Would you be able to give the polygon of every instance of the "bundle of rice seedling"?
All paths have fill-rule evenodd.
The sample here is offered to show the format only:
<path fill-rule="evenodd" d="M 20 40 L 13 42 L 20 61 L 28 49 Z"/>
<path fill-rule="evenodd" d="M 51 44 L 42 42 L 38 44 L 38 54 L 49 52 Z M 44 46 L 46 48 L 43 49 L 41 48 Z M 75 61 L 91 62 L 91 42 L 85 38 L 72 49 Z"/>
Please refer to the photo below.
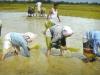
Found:
<path fill-rule="evenodd" d="M 31 49 L 39 49 L 40 47 L 41 46 L 37 43 L 35 44 L 34 44 L 28 47 Z"/>
<path fill-rule="evenodd" d="M 91 53 L 84 53 L 85 56 L 90 59 L 91 58 L 95 58 L 97 56 L 95 54 Z"/>
<path fill-rule="evenodd" d="M 77 48 L 74 48 L 70 47 L 66 49 L 72 52 L 77 52 L 81 49 Z"/>
<path fill-rule="evenodd" d="M 54 25 L 54 23 L 49 20 L 45 22 L 45 28 L 47 29 Z"/>

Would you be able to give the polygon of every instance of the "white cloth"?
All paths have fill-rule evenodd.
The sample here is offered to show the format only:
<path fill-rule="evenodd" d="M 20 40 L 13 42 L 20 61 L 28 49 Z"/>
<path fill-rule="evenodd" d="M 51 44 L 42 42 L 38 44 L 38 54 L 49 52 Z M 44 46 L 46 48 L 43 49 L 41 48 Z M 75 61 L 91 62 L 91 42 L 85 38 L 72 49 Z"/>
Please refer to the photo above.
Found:
<path fill-rule="evenodd" d="M 64 36 L 68 36 L 73 34 L 73 29 L 72 31 L 71 27 L 67 26 L 63 26 L 63 34 Z M 64 33 L 64 31 L 65 31 L 65 32 Z"/>
<path fill-rule="evenodd" d="M 56 41 L 62 37 L 63 36 L 68 37 L 73 34 L 73 30 L 68 26 L 55 25 L 55 26 L 50 27 L 52 28 L 47 29 L 46 34 L 47 37 L 53 37 L 52 40 L 52 41 Z M 64 30 L 65 33 L 63 33 Z M 53 32 L 53 36 L 52 34 Z"/>
<path fill-rule="evenodd" d="M 50 21 L 56 24 L 58 24 L 58 16 L 57 18 L 58 11 L 53 8 L 52 7 L 51 12 L 52 12 L 49 17 Z"/>
<path fill-rule="evenodd" d="M 51 12 L 53 13 L 50 15 L 50 18 L 54 19 L 52 18 L 57 18 L 57 13 L 58 15 L 57 9 L 56 11 L 53 7 Z"/>
<path fill-rule="evenodd" d="M 37 6 L 37 10 L 40 11 L 41 11 L 42 2 L 41 4 L 41 2 L 37 2 L 36 4 Z"/>
<path fill-rule="evenodd" d="M 28 41 L 33 41 L 37 36 L 37 35 L 31 32 L 27 32 L 24 34 L 23 35 L 30 37 L 25 39 Z"/>
<path fill-rule="evenodd" d="M 4 40 L 4 41 L 3 45 L 4 43 L 3 48 L 3 54 L 4 54 L 8 53 L 11 47 L 12 46 L 10 41 L 11 41 L 10 33 L 9 33 L 5 35 Z"/>

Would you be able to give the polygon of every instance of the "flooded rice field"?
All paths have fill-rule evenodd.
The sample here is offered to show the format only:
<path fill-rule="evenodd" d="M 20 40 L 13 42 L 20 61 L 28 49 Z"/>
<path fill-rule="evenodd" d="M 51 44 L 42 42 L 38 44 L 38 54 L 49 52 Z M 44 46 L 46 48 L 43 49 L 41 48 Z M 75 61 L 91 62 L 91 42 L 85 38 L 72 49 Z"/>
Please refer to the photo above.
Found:
<path fill-rule="evenodd" d="M 33 32 L 37 34 L 38 36 L 37 40 L 40 45 L 40 49 L 35 49 L 31 50 L 31 57 L 27 58 L 24 57 L 19 55 L 18 57 L 14 56 L 13 56 L 9 58 L 4 61 L 0 61 L 0 75 L 96 75 L 100 74 L 100 61 L 98 61 L 90 63 L 84 63 L 81 59 L 82 56 L 83 58 L 82 51 L 82 35 L 85 31 L 92 30 L 100 30 L 100 20 L 92 19 L 83 18 L 77 17 L 64 16 L 60 16 L 61 20 L 60 24 L 63 25 L 67 25 L 73 28 L 74 33 L 71 37 L 66 40 L 68 47 L 70 47 L 75 48 L 80 50 L 77 52 L 71 52 L 67 51 L 65 55 L 63 56 L 52 55 L 48 57 L 46 55 L 45 57 L 46 48 L 45 39 L 43 34 L 44 28 L 44 24 L 46 20 L 45 18 L 39 17 L 27 17 L 27 13 L 23 12 L 0 12 L 0 18 L 3 22 L 2 29 L 2 37 L 0 38 L 4 39 L 3 38 L 6 33 L 14 31 L 15 32 L 21 32 L 19 33 L 28 32 Z M 57 50 L 52 51 L 55 53 L 59 53 L 59 51 Z"/>

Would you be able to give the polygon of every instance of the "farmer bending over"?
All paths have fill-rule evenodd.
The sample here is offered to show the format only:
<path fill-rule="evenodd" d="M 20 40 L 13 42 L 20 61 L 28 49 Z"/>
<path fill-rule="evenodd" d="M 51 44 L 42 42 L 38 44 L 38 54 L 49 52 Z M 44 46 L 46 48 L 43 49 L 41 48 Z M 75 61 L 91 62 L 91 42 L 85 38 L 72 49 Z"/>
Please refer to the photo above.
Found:
<path fill-rule="evenodd" d="M 29 17 L 35 16 L 35 7 L 34 5 L 34 10 L 32 7 L 28 7 L 28 17 Z"/>
<path fill-rule="evenodd" d="M 56 25 L 53 26 L 48 29 L 47 28 L 46 35 L 46 41 L 48 49 L 47 51 L 47 55 L 50 55 L 51 53 L 51 48 L 53 48 L 53 47 L 58 49 L 59 47 L 60 49 L 61 54 L 59 55 L 63 55 L 63 51 L 67 49 L 66 46 L 66 38 L 71 36 L 73 33 L 72 29 L 68 26 Z"/>
<path fill-rule="evenodd" d="M 28 48 L 28 43 L 30 43 L 35 39 L 36 35 L 33 33 L 29 32 L 22 34 L 23 33 L 9 32 L 11 33 L 7 33 L 5 36 L 4 41 L 4 46 L 2 59 L 5 59 L 6 58 L 8 53 L 11 52 L 9 53 L 14 53 L 14 55 L 18 55 L 18 54 L 20 51 L 20 46 L 22 49 L 25 57 L 29 57 L 30 55 L 29 50 L 30 52 L 29 46 Z M 12 48 L 13 48 L 13 49 L 12 50 Z"/>
<path fill-rule="evenodd" d="M 91 61 L 96 57 L 90 56 L 92 57 L 88 57 L 89 53 L 90 54 L 100 57 L 100 51 L 99 53 L 100 43 L 100 31 L 89 31 L 85 33 L 83 37 L 84 37 L 83 44 L 83 48 L 84 52 L 83 50 L 85 56 Z M 87 56 L 87 54 L 88 54 L 88 55 Z"/>

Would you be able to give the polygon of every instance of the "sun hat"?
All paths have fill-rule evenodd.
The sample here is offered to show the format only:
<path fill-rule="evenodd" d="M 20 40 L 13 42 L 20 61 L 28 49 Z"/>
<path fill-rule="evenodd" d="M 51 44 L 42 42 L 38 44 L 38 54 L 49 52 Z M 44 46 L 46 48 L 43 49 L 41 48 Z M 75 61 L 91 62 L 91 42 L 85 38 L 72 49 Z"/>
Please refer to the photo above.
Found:
<path fill-rule="evenodd" d="M 62 32 L 64 36 L 68 36 L 73 34 L 73 29 L 72 31 L 71 27 L 67 26 L 63 26 Z"/>
<path fill-rule="evenodd" d="M 27 36 L 32 40 L 34 40 L 35 39 L 37 35 L 31 32 L 26 32 L 25 35 Z"/>

